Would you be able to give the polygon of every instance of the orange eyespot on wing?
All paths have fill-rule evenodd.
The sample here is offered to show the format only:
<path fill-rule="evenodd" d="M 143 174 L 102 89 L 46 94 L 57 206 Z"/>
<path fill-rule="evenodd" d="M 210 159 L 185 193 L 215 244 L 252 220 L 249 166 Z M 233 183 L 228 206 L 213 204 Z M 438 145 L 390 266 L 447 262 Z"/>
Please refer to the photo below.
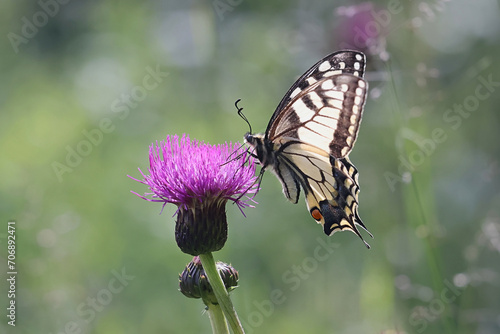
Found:
<path fill-rule="evenodd" d="M 320 209 L 315 208 L 311 211 L 311 215 L 316 221 L 320 221 L 322 218 L 323 217 L 320 211 L 318 210 Z"/>

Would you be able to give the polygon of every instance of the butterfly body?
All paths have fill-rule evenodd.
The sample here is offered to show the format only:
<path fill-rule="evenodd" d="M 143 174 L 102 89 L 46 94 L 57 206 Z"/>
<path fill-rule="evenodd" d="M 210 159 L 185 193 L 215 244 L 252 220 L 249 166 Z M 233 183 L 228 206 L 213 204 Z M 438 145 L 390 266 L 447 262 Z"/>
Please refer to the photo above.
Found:
<path fill-rule="evenodd" d="M 356 226 L 366 229 L 358 215 L 358 172 L 348 157 L 357 137 L 367 90 L 367 84 L 363 79 L 365 64 L 365 58 L 362 53 L 354 51 L 339 51 L 323 58 L 302 75 L 286 93 L 273 115 L 264 134 L 245 134 L 245 141 L 253 150 L 254 156 L 258 159 L 264 170 L 270 169 L 281 182 L 285 197 L 293 203 L 298 203 L 301 187 L 304 191 L 307 207 L 312 217 L 323 226 L 324 232 L 329 235 L 342 230 L 348 230 L 356 234 L 369 246 L 363 239 Z"/>

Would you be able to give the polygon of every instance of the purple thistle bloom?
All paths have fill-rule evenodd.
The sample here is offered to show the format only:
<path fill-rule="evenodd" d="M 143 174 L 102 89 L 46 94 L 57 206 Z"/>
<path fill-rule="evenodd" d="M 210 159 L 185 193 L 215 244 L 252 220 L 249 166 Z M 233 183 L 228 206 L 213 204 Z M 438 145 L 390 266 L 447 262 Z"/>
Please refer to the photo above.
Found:
<path fill-rule="evenodd" d="M 139 168 L 144 180 L 133 179 L 148 186 L 151 191 L 142 196 L 134 192 L 138 196 L 146 200 L 155 202 L 172 203 L 178 206 L 176 230 L 176 239 L 179 246 L 185 252 L 193 255 L 197 255 L 220 249 L 224 244 L 227 237 L 227 225 L 225 211 L 225 204 L 229 201 L 235 202 L 241 210 L 245 207 L 253 207 L 248 202 L 254 200 L 246 194 L 254 194 L 259 190 L 256 181 L 254 159 L 250 157 L 249 163 L 245 165 L 248 155 L 247 151 L 236 144 L 209 145 L 195 140 L 191 141 L 188 135 L 183 135 L 179 142 L 179 136 L 167 136 L 165 141 L 151 145 L 149 152 L 149 158 L 150 162 L 149 175 L 145 175 Z"/>
<path fill-rule="evenodd" d="M 166 140 L 151 146 L 149 152 L 150 167 L 149 171 L 150 175 L 146 175 L 139 169 L 145 180 L 135 180 L 149 186 L 152 192 L 144 194 L 152 199 L 136 194 L 147 201 L 170 203 L 187 208 L 205 200 L 232 201 L 236 203 L 240 209 L 252 206 L 247 203 L 251 198 L 242 199 L 242 195 L 249 193 L 255 194 L 257 190 L 255 171 L 255 165 L 252 158 L 248 166 L 243 166 L 247 155 L 244 149 L 238 149 L 239 145 L 235 144 L 221 144 L 214 146 L 190 139 L 188 135 L 183 135 L 179 144 L 178 136 L 167 136 Z"/>

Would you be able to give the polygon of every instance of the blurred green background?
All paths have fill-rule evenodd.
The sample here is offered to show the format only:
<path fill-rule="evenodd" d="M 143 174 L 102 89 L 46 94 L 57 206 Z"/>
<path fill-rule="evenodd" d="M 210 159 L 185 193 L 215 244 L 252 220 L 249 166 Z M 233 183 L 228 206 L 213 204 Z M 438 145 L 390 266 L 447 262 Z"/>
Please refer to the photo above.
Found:
<path fill-rule="evenodd" d="M 328 239 L 308 214 L 302 199 L 297 206 L 286 202 L 279 183 L 270 173 L 265 175 L 255 209 L 247 209 L 245 219 L 234 205 L 228 205 L 229 237 L 226 245 L 214 258 L 230 263 L 240 272 L 240 284 L 231 297 L 248 333 L 500 333 L 500 142 L 499 138 L 500 112 L 500 13 L 498 0 L 344 1 L 96 1 L 43 0 L 39 2 L 3 1 L 0 5 L 0 70 L 1 226 L 0 333 L 211 333 L 209 321 L 200 300 L 186 299 L 178 290 L 178 275 L 192 258 L 178 250 L 173 236 L 175 207 L 167 206 L 160 216 L 161 204 L 146 202 L 129 192 L 145 192 L 147 188 L 126 176 L 141 177 L 137 168 L 148 169 L 148 145 L 170 134 L 189 133 L 191 137 L 214 144 L 241 140 L 248 127 L 236 114 L 234 103 L 238 98 L 255 130 L 263 132 L 274 109 L 294 80 L 324 55 L 343 48 L 362 49 L 368 56 L 367 74 L 370 90 L 359 138 L 350 158 L 360 171 L 360 215 L 374 237 L 369 251 L 353 233 L 339 233 Z M 7 325 L 7 221 L 15 221 L 17 244 L 16 328 Z"/>

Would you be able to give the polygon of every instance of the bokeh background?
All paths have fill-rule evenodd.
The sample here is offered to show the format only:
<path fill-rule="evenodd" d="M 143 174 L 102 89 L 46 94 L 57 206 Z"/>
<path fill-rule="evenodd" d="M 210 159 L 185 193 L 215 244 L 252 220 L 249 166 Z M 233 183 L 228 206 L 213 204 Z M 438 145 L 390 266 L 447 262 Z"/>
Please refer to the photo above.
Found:
<path fill-rule="evenodd" d="M 0 104 L 1 246 L 0 269 L 1 333 L 210 333 L 210 323 L 200 300 L 186 299 L 178 290 L 178 275 L 192 258 L 178 250 L 174 238 L 174 208 L 144 201 L 129 191 L 146 192 L 146 187 L 126 176 L 141 177 L 137 168 L 148 169 L 148 145 L 170 134 L 184 134 L 213 144 L 240 141 L 248 126 L 237 116 L 234 103 L 238 98 L 255 130 L 263 131 L 278 102 L 296 78 L 324 55 L 343 48 L 363 50 L 368 56 L 367 78 L 370 90 L 360 134 L 350 158 L 360 171 L 360 216 L 376 238 L 368 240 L 372 247 L 369 251 L 355 235 L 344 232 L 328 238 L 309 216 L 302 199 L 298 205 L 289 204 L 282 195 L 279 183 L 270 173 L 264 177 L 256 208 L 246 210 L 246 219 L 233 204 L 228 206 L 229 238 L 225 248 L 214 254 L 216 259 L 230 263 L 240 272 L 240 284 L 231 297 L 248 333 L 500 333 L 500 121 L 500 9 L 496 0 L 282 1 L 215 0 L 211 1 L 84 1 L 42 0 L 38 2 L 3 1 L 0 5 Z M 17 254 L 16 327 L 7 326 L 7 221 L 16 221 Z"/>

